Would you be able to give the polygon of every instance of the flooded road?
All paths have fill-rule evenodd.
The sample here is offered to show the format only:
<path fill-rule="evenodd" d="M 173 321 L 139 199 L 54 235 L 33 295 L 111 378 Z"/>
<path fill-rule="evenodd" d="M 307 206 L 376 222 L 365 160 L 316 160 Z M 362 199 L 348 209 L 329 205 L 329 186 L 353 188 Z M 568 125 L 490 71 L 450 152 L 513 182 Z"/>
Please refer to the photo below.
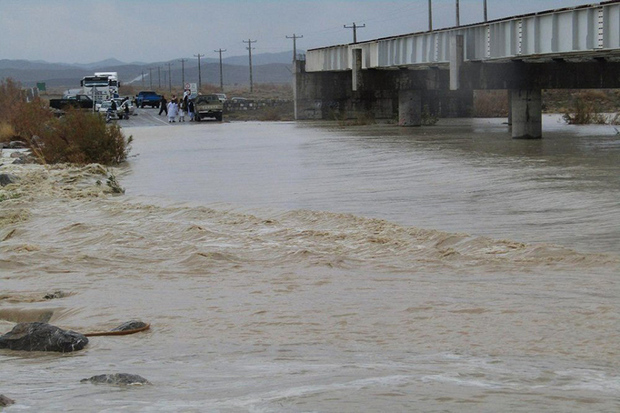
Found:
<path fill-rule="evenodd" d="M 74 354 L 30 354 L 0 350 L 0 393 L 19 401 L 4 411 L 285 412 L 435 411 L 440 412 L 614 412 L 620 410 L 620 320 L 618 275 L 620 268 L 620 138 L 611 127 L 567 127 L 546 116 L 543 141 L 514 141 L 497 120 L 443 120 L 437 127 L 406 129 L 383 125 L 341 129 L 335 124 L 255 123 L 209 123 L 125 128 L 134 138 L 132 159 L 118 174 L 126 195 L 102 195 L 95 169 L 79 168 L 26 172 L 21 182 L 32 194 L 0 203 L 0 286 L 0 331 L 8 331 L 15 321 L 29 321 L 51 312 L 51 324 L 80 331 L 101 329 L 135 317 L 152 323 L 152 331 L 124 337 L 93 337 L 87 349 Z M 154 383 L 150 386 L 122 388 L 80 383 L 81 378 L 119 372 L 138 374 Z M 51 302 L 42 296 L 58 289 L 70 294 Z"/>

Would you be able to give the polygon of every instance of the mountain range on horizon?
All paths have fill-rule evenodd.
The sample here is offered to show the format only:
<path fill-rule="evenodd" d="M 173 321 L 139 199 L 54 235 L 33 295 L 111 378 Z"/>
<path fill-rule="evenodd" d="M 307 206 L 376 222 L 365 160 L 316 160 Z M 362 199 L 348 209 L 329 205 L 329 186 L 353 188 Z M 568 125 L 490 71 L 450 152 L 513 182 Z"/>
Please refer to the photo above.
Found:
<path fill-rule="evenodd" d="M 52 63 L 41 60 L 37 61 L 0 59 L 0 79 L 10 78 L 21 83 L 24 87 L 34 87 L 38 83 L 46 83 L 47 87 L 78 88 L 81 79 L 98 71 L 109 71 L 118 72 L 121 83 L 147 87 L 160 88 L 172 85 L 181 85 L 182 81 L 194 83 L 198 81 L 198 62 L 196 58 L 186 60 L 182 64 L 180 57 L 174 60 L 147 63 L 141 62 L 128 63 L 112 58 L 90 63 Z M 288 52 L 256 54 L 252 56 L 253 79 L 255 83 L 285 83 L 291 81 L 292 67 L 292 51 Z M 222 57 L 224 86 L 235 86 L 249 84 L 249 56 L 244 56 Z M 201 75 L 203 83 L 219 84 L 219 58 L 201 58 Z"/>

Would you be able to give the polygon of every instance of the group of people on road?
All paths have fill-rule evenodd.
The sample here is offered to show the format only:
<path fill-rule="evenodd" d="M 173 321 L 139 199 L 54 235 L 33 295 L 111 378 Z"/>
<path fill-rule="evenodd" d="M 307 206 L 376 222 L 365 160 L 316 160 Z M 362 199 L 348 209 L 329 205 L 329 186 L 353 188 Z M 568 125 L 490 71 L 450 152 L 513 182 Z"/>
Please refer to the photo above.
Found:
<path fill-rule="evenodd" d="M 173 123 L 177 121 L 177 117 L 179 122 L 185 122 L 185 114 L 187 113 L 190 122 L 194 120 L 194 103 L 192 99 L 190 99 L 190 95 L 188 91 L 183 94 L 183 98 L 177 99 L 176 95 L 172 95 L 170 102 L 163 95 L 160 104 L 159 116 L 160 115 L 165 112 L 169 123 Z"/>

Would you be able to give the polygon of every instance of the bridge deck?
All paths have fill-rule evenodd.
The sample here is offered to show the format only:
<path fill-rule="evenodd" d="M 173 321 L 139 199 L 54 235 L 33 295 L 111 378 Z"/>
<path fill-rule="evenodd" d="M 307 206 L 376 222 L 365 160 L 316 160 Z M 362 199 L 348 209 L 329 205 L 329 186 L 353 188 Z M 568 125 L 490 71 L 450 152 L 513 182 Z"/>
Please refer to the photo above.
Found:
<path fill-rule="evenodd" d="M 334 46 L 308 50 L 306 57 L 306 72 L 352 70 L 352 49 L 362 49 L 362 69 L 386 69 L 419 65 L 424 66 L 448 64 L 450 59 L 450 40 L 453 36 L 462 35 L 464 40 L 464 61 L 500 61 L 508 59 L 573 58 L 620 58 L 620 0 L 613 0 L 596 4 L 516 16 L 484 23 L 384 38 L 352 44 Z"/>

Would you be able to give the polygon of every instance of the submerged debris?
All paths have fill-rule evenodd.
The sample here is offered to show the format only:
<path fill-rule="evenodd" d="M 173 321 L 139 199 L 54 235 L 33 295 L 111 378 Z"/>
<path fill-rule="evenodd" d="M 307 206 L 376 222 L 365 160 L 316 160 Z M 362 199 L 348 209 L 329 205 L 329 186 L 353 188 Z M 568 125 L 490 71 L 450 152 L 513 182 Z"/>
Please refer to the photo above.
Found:
<path fill-rule="evenodd" d="M 140 376 L 135 374 L 121 373 L 116 373 L 114 374 L 106 374 L 98 375 L 94 376 L 80 380 L 81 384 L 82 383 L 90 382 L 96 384 L 126 385 L 144 385 L 151 384 L 148 380 Z"/>
<path fill-rule="evenodd" d="M 46 294 L 43 298 L 47 300 L 63 298 L 67 296 L 68 294 L 62 291 L 58 290 L 59 291 L 54 291 L 56 292 Z"/>
<path fill-rule="evenodd" d="M 137 320 L 132 320 L 127 322 L 126 322 L 109 331 L 85 333 L 85 336 L 89 337 L 94 336 L 102 336 L 123 335 L 127 335 L 150 329 L 150 324 Z"/>

